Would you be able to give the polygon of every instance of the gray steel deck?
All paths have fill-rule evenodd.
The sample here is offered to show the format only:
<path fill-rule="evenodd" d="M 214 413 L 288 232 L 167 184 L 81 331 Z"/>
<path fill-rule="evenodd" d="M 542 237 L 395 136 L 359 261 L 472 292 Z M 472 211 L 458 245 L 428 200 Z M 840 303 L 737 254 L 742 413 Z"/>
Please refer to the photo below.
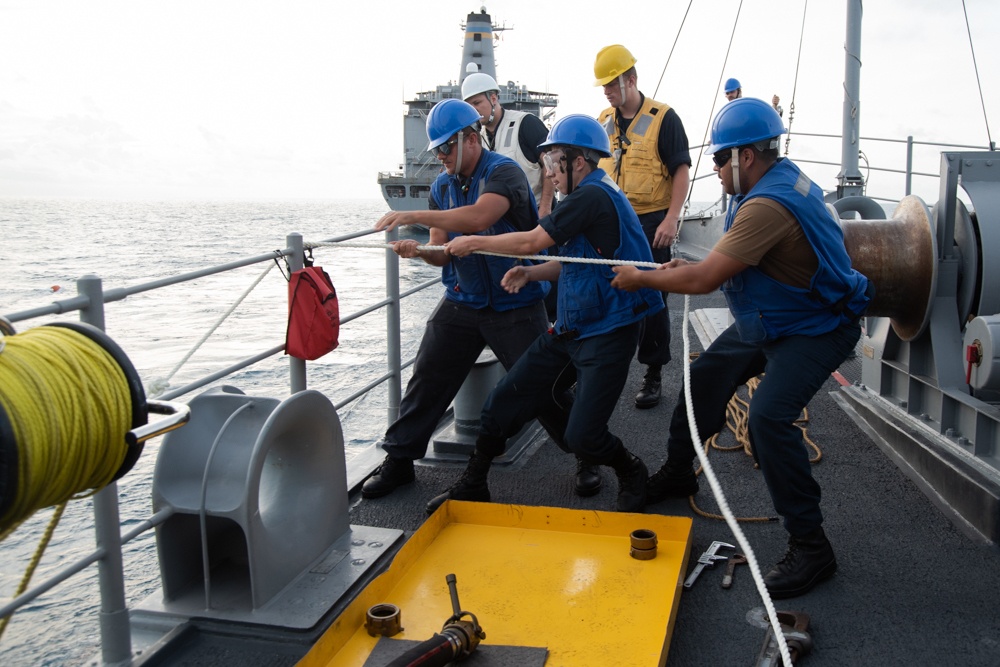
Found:
<path fill-rule="evenodd" d="M 838 575 L 803 597 L 774 603 L 778 610 L 806 612 L 810 617 L 814 649 L 800 665 L 1000 665 L 1000 550 L 976 541 L 950 522 L 846 414 L 834 399 L 840 387 L 832 377 L 809 406 L 809 434 L 824 453 L 814 472 L 824 491 L 825 527 L 838 557 Z M 764 640 L 764 631 L 745 620 L 749 611 L 762 606 L 748 570 L 739 568 L 732 589 L 721 589 L 722 567 L 706 571 L 692 589 L 683 592 L 667 665 L 752 665 Z M 616 484 L 611 470 L 604 470 L 605 488 L 596 497 L 580 498 L 573 493 L 574 460 L 547 441 L 531 455 L 508 467 L 494 467 L 490 477 L 493 501 L 604 510 L 613 509 Z M 664 402 L 652 410 L 635 410 L 631 398 L 644 370 L 634 363 L 630 380 L 611 427 L 654 471 L 663 460 L 667 428 L 682 376 L 680 328 L 684 297 L 671 296 L 674 360 L 664 371 Z M 389 526 L 411 531 L 422 525 L 425 502 L 448 486 L 462 468 L 419 465 L 416 482 L 381 500 L 364 500 L 352 495 L 351 524 Z M 744 453 L 711 451 L 709 457 L 736 516 L 774 515 L 763 479 Z M 743 523 L 743 529 L 764 568 L 783 556 L 787 536 L 779 523 Z M 693 526 L 692 562 L 714 540 L 736 542 L 725 522 L 696 517 Z M 648 512 L 695 517 L 686 500 L 669 500 L 647 508 Z M 692 298 L 692 309 L 725 306 L 720 295 Z M 696 498 L 703 509 L 714 511 L 717 507 L 706 482 Z M 700 349 L 696 335 L 691 335 L 693 352 Z"/>
<path fill-rule="evenodd" d="M 776 602 L 776 609 L 809 614 L 814 650 L 797 664 L 815 667 L 851 665 L 947 665 L 992 666 L 1000 663 L 1000 551 L 959 528 L 908 479 L 836 402 L 839 386 L 832 377 L 809 406 L 809 434 L 822 450 L 822 459 L 813 469 L 824 491 L 825 527 L 838 557 L 839 571 L 835 577 L 801 598 Z M 705 572 L 692 589 L 682 592 L 667 665 L 753 665 L 764 639 L 764 630 L 748 622 L 747 616 L 762 606 L 748 569 L 738 568 L 732 589 L 721 589 L 722 566 Z M 170 645 L 164 652 L 147 651 L 145 664 L 292 666 L 337 612 L 333 610 L 317 628 L 297 634 L 263 632 L 254 642 L 232 637 L 224 623 L 181 628 L 161 643 Z M 543 437 L 512 465 L 495 466 L 490 478 L 494 502 L 612 510 L 616 485 L 612 471 L 604 470 L 605 488 L 593 498 L 578 498 L 573 492 L 574 460 Z M 644 370 L 636 364 L 611 427 L 654 471 L 663 460 L 667 428 L 682 376 L 682 297 L 671 296 L 674 360 L 664 371 L 664 402 L 652 410 L 635 410 L 631 398 Z M 351 525 L 399 528 L 410 534 L 426 519 L 424 504 L 458 477 L 461 464 L 435 462 L 418 465 L 416 482 L 380 500 L 362 500 L 355 490 L 350 499 Z M 712 451 L 709 457 L 736 516 L 770 516 L 773 512 L 765 485 L 745 453 Z M 725 522 L 695 516 L 686 500 L 669 500 L 647 508 L 647 512 L 694 517 L 690 565 L 713 540 L 736 542 Z M 778 522 L 741 524 L 764 569 L 784 554 L 787 536 Z M 692 298 L 692 309 L 725 306 L 720 295 Z M 715 511 L 717 506 L 705 482 L 696 498 L 703 510 Z M 847 376 L 858 371 L 850 359 L 841 370 Z M 692 351 L 701 350 L 697 336 L 691 333 Z"/>

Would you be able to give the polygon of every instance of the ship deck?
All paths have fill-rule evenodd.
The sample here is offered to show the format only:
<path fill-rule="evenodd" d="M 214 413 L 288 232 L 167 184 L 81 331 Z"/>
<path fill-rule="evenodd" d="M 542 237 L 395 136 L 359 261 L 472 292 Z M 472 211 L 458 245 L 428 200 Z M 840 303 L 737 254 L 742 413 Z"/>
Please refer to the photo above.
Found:
<path fill-rule="evenodd" d="M 776 610 L 808 614 L 813 650 L 796 663 L 809 666 L 962 664 L 973 666 L 995 665 L 1000 655 L 1000 550 L 953 523 L 849 416 L 838 400 L 841 384 L 832 376 L 808 407 L 808 435 L 823 452 L 813 471 L 823 490 L 824 526 L 837 554 L 839 569 L 835 577 L 800 598 L 775 602 Z M 724 565 L 706 570 L 691 589 L 681 592 L 666 665 L 753 664 L 765 639 L 765 630 L 750 621 L 763 606 L 747 567 L 738 567 L 731 589 L 720 588 Z M 616 484 L 611 470 L 603 469 L 605 487 L 594 497 L 580 498 L 573 493 L 574 460 L 542 435 L 511 464 L 494 466 L 489 482 L 494 502 L 606 511 L 614 507 Z M 166 651 L 147 651 L 138 664 L 245 665 L 293 666 L 322 632 L 320 627 L 296 636 L 263 632 L 253 639 L 233 637 L 224 626 L 188 625 L 159 643 L 169 645 Z M 654 470 L 662 463 L 669 421 L 682 379 L 683 297 L 670 296 L 674 359 L 664 370 L 664 399 L 658 407 L 638 411 L 631 400 L 644 369 L 633 362 L 630 380 L 609 427 Z M 351 525 L 401 529 L 407 537 L 427 521 L 424 504 L 458 478 L 462 464 L 427 460 L 417 466 L 416 481 L 379 500 L 363 500 L 355 487 L 349 498 Z M 709 459 L 737 517 L 767 517 L 774 514 L 764 482 L 743 451 L 710 451 Z M 688 570 L 713 541 L 737 543 L 725 521 L 698 516 L 686 500 L 668 500 L 646 508 L 647 513 L 693 518 Z M 783 556 L 787 537 L 779 522 L 742 522 L 741 527 L 764 569 Z M 720 294 L 691 298 L 691 310 L 725 307 Z M 695 498 L 702 509 L 714 513 L 718 508 L 706 482 Z M 860 373 L 858 360 L 848 360 L 840 371 L 849 378 Z M 701 350 L 697 335 L 691 334 L 692 353 Z M 463 597 L 463 606 L 474 611 L 474 600 Z M 339 611 L 335 608 L 320 625 L 326 626 Z M 552 609 L 552 623 L 558 623 L 559 609 Z M 367 458 L 381 457 L 373 448 Z M 722 443 L 734 444 L 731 434 Z M 533 645 L 544 646 L 543 636 Z"/>
<path fill-rule="evenodd" d="M 813 666 L 856 664 L 903 665 L 956 664 L 995 665 L 1000 655 L 1000 552 L 954 525 L 848 416 L 836 399 L 841 387 L 832 376 L 809 405 L 808 435 L 823 452 L 813 471 L 823 490 L 824 526 L 838 556 L 838 574 L 801 598 L 774 602 L 777 610 L 808 613 L 814 649 L 797 664 Z M 762 647 L 765 631 L 747 620 L 748 614 L 763 606 L 747 568 L 738 568 L 731 589 L 720 588 L 724 566 L 705 571 L 692 588 L 682 592 L 667 665 L 751 664 Z M 489 479 L 494 502 L 605 510 L 613 508 L 616 485 L 612 471 L 603 469 L 605 486 L 598 495 L 584 499 L 573 494 L 574 460 L 547 439 L 538 449 L 509 466 L 495 466 Z M 658 407 L 638 411 L 630 400 L 644 370 L 636 363 L 610 428 L 654 470 L 662 463 L 669 421 L 681 382 L 683 296 L 670 296 L 674 359 L 664 370 L 664 399 Z M 416 481 L 383 499 L 365 500 L 352 494 L 351 524 L 416 529 L 425 521 L 424 504 L 458 477 L 461 465 L 418 465 Z M 743 450 L 725 452 L 713 449 L 708 456 L 735 514 L 742 518 L 774 515 L 764 482 Z M 696 515 L 686 500 L 668 500 L 645 508 L 648 513 L 694 517 L 690 565 L 715 539 L 736 544 L 726 522 Z M 740 524 L 764 569 L 784 555 L 787 535 L 777 522 L 749 522 Z M 720 294 L 691 298 L 691 309 L 725 307 Z M 714 513 L 718 508 L 706 481 L 695 498 L 702 509 Z M 857 360 L 848 360 L 842 370 L 845 377 L 857 372 Z M 691 333 L 692 353 L 701 350 L 697 336 Z"/>

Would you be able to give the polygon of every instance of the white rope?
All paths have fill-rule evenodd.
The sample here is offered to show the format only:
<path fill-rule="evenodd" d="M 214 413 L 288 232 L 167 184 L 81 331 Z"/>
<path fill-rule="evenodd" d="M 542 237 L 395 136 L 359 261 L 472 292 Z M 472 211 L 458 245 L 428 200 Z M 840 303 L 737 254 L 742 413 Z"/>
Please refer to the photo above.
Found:
<path fill-rule="evenodd" d="M 734 516 L 706 455 L 701 446 L 695 444 L 694 448 L 703 469 L 703 474 L 708 480 L 724 518 L 732 531 L 742 549 L 768 615 L 785 667 L 792 667 L 792 660 L 773 603 L 764 583 L 757 559 L 737 520 Z M 684 364 L 684 387 L 687 413 L 692 443 L 702 443 L 695 418 L 691 394 L 690 363 Z M 688 331 L 690 296 L 685 294 L 682 334 L 683 344 L 683 359 L 690 359 L 690 340 Z"/>
<path fill-rule="evenodd" d="M 150 382 L 147 388 L 147 395 L 151 397 L 159 396 L 170 387 L 169 381 L 202 345 L 236 309 L 241 303 L 276 265 L 272 261 L 267 267 L 256 279 L 236 300 L 232 305 L 199 340 L 165 377 L 157 378 Z"/>
<path fill-rule="evenodd" d="M 487 251 L 474 251 L 474 254 L 478 254 L 520 259 L 544 261 L 558 261 L 562 263 L 573 263 L 594 264 L 618 266 L 634 266 L 642 268 L 659 268 L 661 264 L 654 262 L 649 262 L 560 256 L 536 255 L 518 255 Z M 324 247 L 342 247 L 376 249 L 392 249 L 392 244 L 382 243 L 347 241 L 345 242 L 330 242 L 308 243 L 304 246 L 309 248 Z M 445 246 L 429 245 L 418 245 L 417 250 L 440 251 L 444 250 Z"/>
<path fill-rule="evenodd" d="M 786 667 L 790 667 L 792 663 L 786 642 L 773 603 L 764 583 L 756 556 L 732 512 L 706 455 L 699 446 L 694 446 L 695 451 L 725 519 L 743 550 L 770 620 L 782 658 Z M 638 262 L 555 256 L 533 255 L 528 256 L 480 251 L 475 251 L 479 254 L 534 260 L 616 265 L 629 265 L 641 267 L 656 268 L 661 266 L 654 262 Z M 691 396 L 689 364 L 684 365 L 684 382 L 687 414 L 693 443 L 702 443 L 696 424 Z M 392 245 L 388 244 L 367 242 L 332 242 L 328 243 L 306 244 L 311 247 L 328 246 L 337 246 L 359 248 L 392 249 Z M 684 350 L 683 359 L 688 359 L 690 354 L 690 341 L 688 329 L 690 302 L 690 295 L 685 297 L 683 336 Z M 443 250 L 444 246 L 426 246 L 417 246 L 421 250 Z"/>

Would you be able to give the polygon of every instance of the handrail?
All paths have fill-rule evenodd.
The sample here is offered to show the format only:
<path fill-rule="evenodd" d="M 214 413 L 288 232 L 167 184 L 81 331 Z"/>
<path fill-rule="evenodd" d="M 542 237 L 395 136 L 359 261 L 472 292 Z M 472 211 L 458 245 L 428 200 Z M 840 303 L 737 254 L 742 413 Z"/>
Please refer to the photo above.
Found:
<path fill-rule="evenodd" d="M 122 300 L 132 295 L 189 281 L 289 255 L 291 251 L 286 248 L 284 249 L 186 273 L 129 286 L 102 291 L 103 304 Z M 15 322 L 53 314 L 62 314 L 67 312 L 83 310 L 89 305 L 89 300 L 81 295 L 55 301 L 48 306 L 12 313 L 5 316 L 12 322 Z"/>
<path fill-rule="evenodd" d="M 98 545 L 93 551 L 69 564 L 0 608 L 0 618 L 9 615 L 93 564 L 98 564 L 101 593 L 101 646 L 103 661 L 107 664 L 120 663 L 131 656 L 131 633 L 124 593 L 125 587 L 122 546 L 165 521 L 171 511 L 161 510 L 123 534 L 119 520 L 117 484 L 113 482 L 94 495 L 94 519 Z M 100 278 L 93 275 L 84 276 L 77 282 L 79 294 L 42 307 L 5 314 L 11 323 L 78 310 L 83 320 L 104 330 L 104 304 L 122 300 L 131 295 L 178 284 L 259 263 L 288 257 L 289 267 L 302 266 L 304 251 L 318 247 L 315 243 L 302 243 L 300 235 L 290 235 L 286 248 L 143 283 L 104 290 Z M 399 258 L 394 252 L 386 251 L 386 297 L 340 319 L 341 326 L 384 307 L 388 312 L 388 371 L 334 405 L 337 411 L 384 383 L 389 382 L 390 406 L 388 420 L 394 419 L 401 395 L 401 371 L 414 363 L 414 357 L 404 361 L 398 357 L 401 342 L 399 308 L 402 300 L 440 283 L 440 278 L 425 281 L 403 292 L 399 290 Z M 224 378 L 284 351 L 284 342 L 162 394 L 159 399 L 171 400 Z M 378 233 L 371 229 L 341 235 L 321 241 L 324 246 Z M 295 362 L 306 363 L 293 358 L 289 368 L 289 377 L 293 390 L 296 384 Z M 398 232 L 387 233 L 388 240 L 398 239 Z"/>
<path fill-rule="evenodd" d="M 938 172 L 913 171 L 914 147 L 936 147 L 940 148 L 996 151 L 995 141 L 988 146 L 915 140 L 912 136 L 902 139 L 868 136 L 860 136 L 861 141 L 906 145 L 905 164 L 904 168 L 880 167 L 867 164 L 866 169 L 870 172 L 897 174 L 904 176 L 904 195 L 910 195 L 912 191 L 912 177 L 917 176 L 935 179 L 941 177 Z M 841 140 L 841 135 L 837 134 L 795 131 L 788 133 L 789 137 L 806 137 Z M 794 157 L 794 161 L 799 164 L 813 164 L 839 168 L 843 166 L 839 162 Z M 714 169 L 706 173 L 692 176 L 692 183 L 715 175 Z M 877 196 L 868 193 L 869 197 L 880 201 L 895 202 L 900 200 Z M 704 149 L 709 143 L 688 147 L 692 151 Z M 869 179 L 865 178 L 866 187 Z"/>
<path fill-rule="evenodd" d="M 906 144 L 911 143 L 915 145 L 933 146 L 953 148 L 964 148 L 974 150 L 995 150 L 995 148 L 985 147 L 981 145 L 974 145 L 951 143 L 946 143 L 900 139 L 865 136 L 859 138 L 864 141 L 871 141 Z M 790 132 L 789 136 L 803 136 L 825 138 L 841 139 L 841 135 L 837 134 L 833 134 L 802 132 Z"/>

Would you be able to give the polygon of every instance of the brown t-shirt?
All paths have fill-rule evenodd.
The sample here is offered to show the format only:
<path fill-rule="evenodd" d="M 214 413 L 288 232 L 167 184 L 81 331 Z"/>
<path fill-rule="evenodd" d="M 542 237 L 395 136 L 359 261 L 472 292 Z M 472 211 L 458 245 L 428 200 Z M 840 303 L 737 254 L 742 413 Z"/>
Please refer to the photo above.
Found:
<path fill-rule="evenodd" d="M 782 283 L 795 287 L 808 289 L 812 278 L 818 268 L 818 260 L 798 221 L 785 207 L 773 200 L 762 197 L 757 197 L 741 204 L 732 226 L 714 246 L 714 250 L 740 262 L 756 267 L 764 274 Z"/>

